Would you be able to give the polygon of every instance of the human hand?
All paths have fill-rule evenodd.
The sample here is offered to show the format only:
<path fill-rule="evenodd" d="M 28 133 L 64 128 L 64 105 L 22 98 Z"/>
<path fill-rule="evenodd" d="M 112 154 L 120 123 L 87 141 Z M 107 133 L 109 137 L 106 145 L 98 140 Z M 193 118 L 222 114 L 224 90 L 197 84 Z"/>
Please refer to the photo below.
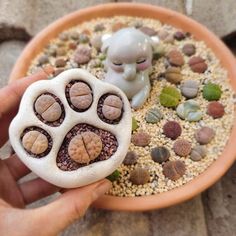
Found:
<path fill-rule="evenodd" d="M 56 235 L 71 223 L 82 216 L 93 201 L 106 192 L 110 188 L 111 184 L 108 180 L 102 180 L 88 186 L 71 190 L 62 190 L 54 186 L 39 178 L 19 184 L 18 180 L 31 172 L 20 160 L 15 154 L 4 160 L 0 160 L 0 235 L 25 235 L 34 235 L 41 236 Z M 25 90 L 31 83 L 48 77 L 48 73 L 52 73 L 52 68 L 48 68 L 38 72 L 37 74 L 21 79 L 6 87 L 0 90 L 0 148 L 8 139 L 8 128 L 11 121 L 17 112 L 21 97 Z M 58 191 L 65 192 L 51 203 L 36 209 L 23 209 L 25 205 L 52 194 Z"/>

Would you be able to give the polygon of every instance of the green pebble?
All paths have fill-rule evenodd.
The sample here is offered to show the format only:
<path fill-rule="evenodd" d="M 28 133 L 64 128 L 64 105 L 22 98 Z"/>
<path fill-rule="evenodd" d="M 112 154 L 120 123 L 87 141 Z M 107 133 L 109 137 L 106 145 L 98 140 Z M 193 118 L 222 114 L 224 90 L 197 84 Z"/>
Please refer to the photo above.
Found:
<path fill-rule="evenodd" d="M 215 100 L 219 100 L 221 96 L 222 92 L 220 86 L 216 84 L 212 83 L 211 84 L 210 82 L 206 84 L 203 88 L 203 96 L 206 100 L 211 101 Z"/>
<path fill-rule="evenodd" d="M 199 104 L 194 100 L 190 99 L 183 103 L 178 105 L 177 109 L 176 110 L 177 113 L 180 118 L 190 121 L 199 121 L 202 117 L 202 112 L 201 112 Z"/>
<path fill-rule="evenodd" d="M 112 182 L 116 181 L 116 179 L 117 181 L 120 176 L 120 172 L 117 170 L 115 170 L 112 174 L 106 177 L 106 178 Z"/>
<path fill-rule="evenodd" d="M 145 118 L 146 122 L 149 123 L 156 123 L 160 121 L 163 117 L 162 113 L 157 109 L 159 108 L 151 108 L 151 109 L 147 111 Z"/>
<path fill-rule="evenodd" d="M 160 95 L 160 102 L 162 106 L 167 107 L 172 107 L 172 108 L 176 107 L 181 99 L 181 95 L 179 91 L 174 87 L 170 86 L 167 86 L 163 88 Z"/>
<path fill-rule="evenodd" d="M 138 124 L 137 120 L 133 117 L 132 118 L 132 131 L 134 131 L 139 127 Z"/>

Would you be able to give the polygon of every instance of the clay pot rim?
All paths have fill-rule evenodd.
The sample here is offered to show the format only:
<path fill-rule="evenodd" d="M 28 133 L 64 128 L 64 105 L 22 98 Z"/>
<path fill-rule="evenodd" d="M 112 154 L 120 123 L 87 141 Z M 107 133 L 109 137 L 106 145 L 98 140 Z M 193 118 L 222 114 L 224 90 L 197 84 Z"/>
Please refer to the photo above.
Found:
<path fill-rule="evenodd" d="M 139 16 L 142 17 L 158 19 L 166 23 L 174 26 L 188 32 L 192 33 L 197 40 L 203 40 L 214 52 L 220 61 L 223 67 L 228 71 L 228 75 L 231 84 L 236 92 L 236 73 L 235 58 L 226 46 L 211 32 L 205 27 L 184 15 L 165 8 L 145 4 L 129 3 L 109 3 L 83 9 L 67 15 L 59 19 L 47 27 L 34 37 L 26 47 L 17 61 L 13 69 L 9 80 L 10 82 L 25 76 L 29 64 L 32 60 L 51 39 L 56 37 L 61 31 L 85 21 L 93 19 L 97 17 L 107 17 L 117 15 Z M 136 197 L 126 197 L 104 196 L 97 200 L 93 206 L 104 209 L 117 210 L 141 211 L 168 207 L 187 200 L 197 195 L 212 185 L 221 178 L 235 161 L 236 153 L 234 146 L 234 140 L 236 140 L 236 125 L 234 125 L 228 142 L 221 156 L 214 162 L 201 174 L 186 184 L 170 191 L 150 196 Z"/>

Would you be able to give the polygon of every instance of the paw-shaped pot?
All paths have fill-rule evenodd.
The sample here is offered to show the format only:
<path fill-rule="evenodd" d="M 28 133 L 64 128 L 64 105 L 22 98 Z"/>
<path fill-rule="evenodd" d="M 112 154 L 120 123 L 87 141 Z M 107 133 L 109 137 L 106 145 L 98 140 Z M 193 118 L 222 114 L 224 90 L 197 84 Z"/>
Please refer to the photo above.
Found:
<path fill-rule="evenodd" d="M 39 81 L 31 85 L 23 95 L 18 114 L 13 120 L 10 126 L 9 133 L 11 143 L 15 151 L 21 160 L 36 174 L 47 181 L 55 185 L 66 188 L 72 188 L 86 185 L 102 179 L 112 173 L 122 162 L 127 152 L 129 146 L 131 135 L 131 111 L 129 102 L 124 93 L 118 88 L 110 84 L 101 81 L 86 71 L 81 69 L 71 69 L 62 73 L 52 80 Z"/>

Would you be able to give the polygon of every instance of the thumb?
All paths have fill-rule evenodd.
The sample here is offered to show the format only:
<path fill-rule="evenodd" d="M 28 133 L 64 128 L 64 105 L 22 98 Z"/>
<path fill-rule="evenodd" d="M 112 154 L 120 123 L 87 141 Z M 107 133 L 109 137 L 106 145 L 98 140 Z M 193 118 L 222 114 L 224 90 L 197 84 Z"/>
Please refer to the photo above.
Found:
<path fill-rule="evenodd" d="M 52 235 L 61 231 L 65 228 L 75 220 L 83 216 L 89 206 L 93 202 L 99 197 L 109 190 L 111 186 L 111 182 L 106 179 L 95 183 L 81 188 L 70 190 L 64 193 L 56 200 L 50 204 L 46 206 L 40 208 L 40 213 L 36 215 L 40 216 L 40 225 L 47 225 L 47 232 L 49 229 L 48 235 Z"/>

